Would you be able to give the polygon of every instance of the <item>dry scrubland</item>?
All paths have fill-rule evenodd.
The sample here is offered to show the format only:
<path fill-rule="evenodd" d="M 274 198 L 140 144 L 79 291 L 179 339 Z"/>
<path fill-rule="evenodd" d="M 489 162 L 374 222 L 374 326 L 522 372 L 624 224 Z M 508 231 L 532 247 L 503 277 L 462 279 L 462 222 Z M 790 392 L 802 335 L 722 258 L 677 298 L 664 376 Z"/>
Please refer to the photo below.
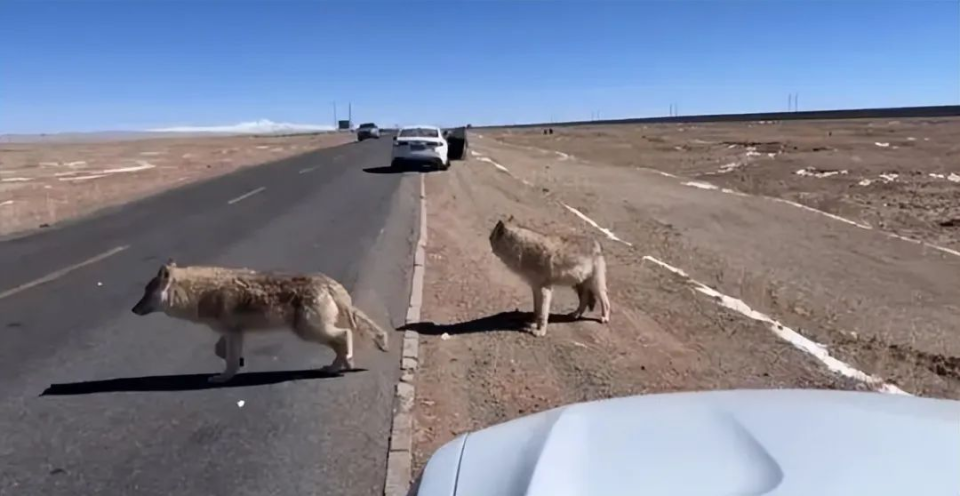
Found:
<path fill-rule="evenodd" d="M 65 143 L 60 142 L 0 143 L 0 236 L 36 229 L 94 212 L 99 209 L 144 197 L 175 186 L 224 174 L 240 168 L 276 160 L 352 141 L 353 135 L 332 133 L 310 135 L 159 138 L 117 141 Z"/>

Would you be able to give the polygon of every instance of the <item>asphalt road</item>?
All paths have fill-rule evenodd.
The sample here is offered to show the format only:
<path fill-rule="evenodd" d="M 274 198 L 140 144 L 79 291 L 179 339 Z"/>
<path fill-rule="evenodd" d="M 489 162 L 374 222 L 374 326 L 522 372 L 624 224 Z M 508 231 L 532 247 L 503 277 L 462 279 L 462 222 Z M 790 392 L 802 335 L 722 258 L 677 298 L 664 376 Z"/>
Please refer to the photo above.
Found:
<path fill-rule="evenodd" d="M 322 271 L 342 281 L 355 297 L 355 303 L 389 329 L 401 325 L 409 295 L 409 272 L 415 240 L 419 186 L 414 174 L 371 174 L 363 171 L 389 163 L 389 139 L 322 150 L 177 189 L 58 228 L 0 243 L 0 494 L 276 495 L 381 495 L 394 386 L 398 373 L 400 334 L 392 335 L 390 354 L 381 353 L 360 338 L 356 364 L 363 370 L 327 379 L 314 370 L 332 360 L 333 352 L 282 333 L 250 337 L 245 348 L 246 367 L 234 381 L 220 388 L 207 384 L 206 377 L 221 370 L 223 362 L 213 355 L 214 333 L 158 314 L 140 318 L 129 311 L 160 264 L 171 256 L 181 264 L 214 264 L 301 271 Z"/>

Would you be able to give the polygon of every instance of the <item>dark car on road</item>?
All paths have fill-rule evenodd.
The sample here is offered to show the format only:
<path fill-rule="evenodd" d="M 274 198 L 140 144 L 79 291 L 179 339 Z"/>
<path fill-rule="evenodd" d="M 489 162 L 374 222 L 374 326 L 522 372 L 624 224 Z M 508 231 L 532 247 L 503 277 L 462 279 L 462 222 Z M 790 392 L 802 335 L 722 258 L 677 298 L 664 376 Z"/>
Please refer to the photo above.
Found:
<path fill-rule="evenodd" d="M 365 123 L 360 125 L 357 129 L 357 135 L 358 141 L 362 141 L 369 138 L 373 138 L 380 139 L 380 129 L 373 123 Z"/>

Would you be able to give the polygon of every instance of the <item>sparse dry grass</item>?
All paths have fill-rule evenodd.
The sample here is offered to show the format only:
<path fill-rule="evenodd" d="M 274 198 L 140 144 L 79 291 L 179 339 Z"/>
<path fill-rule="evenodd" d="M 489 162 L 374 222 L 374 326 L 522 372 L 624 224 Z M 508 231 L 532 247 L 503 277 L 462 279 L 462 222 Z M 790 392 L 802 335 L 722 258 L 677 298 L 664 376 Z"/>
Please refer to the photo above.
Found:
<path fill-rule="evenodd" d="M 145 197 L 172 187 L 224 174 L 234 170 L 353 141 L 353 135 L 332 133 L 311 135 L 165 138 L 107 142 L 65 143 L 0 143 L 0 236 L 52 224 L 91 213 L 101 208 Z"/>

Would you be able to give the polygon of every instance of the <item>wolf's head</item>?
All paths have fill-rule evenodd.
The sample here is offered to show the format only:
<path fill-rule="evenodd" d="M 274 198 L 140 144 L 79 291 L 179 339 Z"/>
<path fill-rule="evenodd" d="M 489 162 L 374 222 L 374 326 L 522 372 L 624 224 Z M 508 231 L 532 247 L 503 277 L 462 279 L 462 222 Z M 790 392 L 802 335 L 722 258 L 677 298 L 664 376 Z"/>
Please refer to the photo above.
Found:
<path fill-rule="evenodd" d="M 171 258 L 167 263 L 162 266 L 159 271 L 147 284 L 144 290 L 144 294 L 137 304 L 132 308 L 132 312 L 141 316 L 162 310 L 169 297 L 169 290 L 172 280 L 172 270 L 177 266 Z"/>
<path fill-rule="evenodd" d="M 503 237 L 507 230 L 507 226 L 503 219 L 498 221 L 497 223 L 491 232 L 489 238 L 491 245 L 496 245 Z M 512 214 L 505 222 L 512 222 L 513 220 Z"/>

